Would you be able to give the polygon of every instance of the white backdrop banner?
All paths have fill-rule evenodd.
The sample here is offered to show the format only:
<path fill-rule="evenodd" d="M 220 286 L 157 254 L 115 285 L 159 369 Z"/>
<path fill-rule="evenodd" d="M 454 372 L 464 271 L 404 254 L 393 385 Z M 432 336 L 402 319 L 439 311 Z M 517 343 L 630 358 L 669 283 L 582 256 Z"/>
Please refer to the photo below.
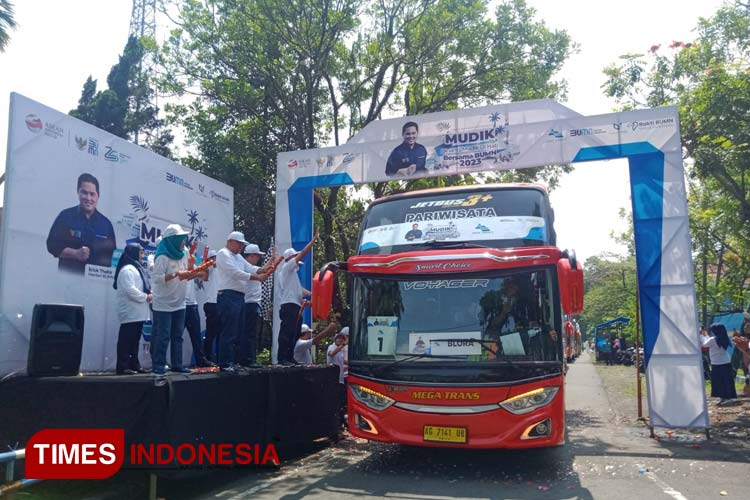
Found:
<path fill-rule="evenodd" d="M 125 245 L 138 240 L 154 252 L 156 240 L 168 224 L 179 223 L 190 233 L 190 241 L 197 240 L 199 259 L 204 247 L 222 248 L 233 223 L 233 192 L 232 188 L 83 122 L 14 93 L 11 97 L 4 208 L 0 252 L 0 375 L 20 370 L 26 366 L 33 306 L 37 303 L 57 303 L 80 304 L 85 307 L 85 326 L 81 370 L 112 370 L 115 364 L 118 327 L 116 292 L 112 287 L 114 268 Z M 145 367 L 150 365 L 146 344 L 142 340 L 141 359 Z M 190 343 L 185 333 L 185 355 L 191 354 Z M 88 255 L 80 256 L 83 245 L 89 249 Z M 82 217 L 95 209 L 94 216 Z"/>

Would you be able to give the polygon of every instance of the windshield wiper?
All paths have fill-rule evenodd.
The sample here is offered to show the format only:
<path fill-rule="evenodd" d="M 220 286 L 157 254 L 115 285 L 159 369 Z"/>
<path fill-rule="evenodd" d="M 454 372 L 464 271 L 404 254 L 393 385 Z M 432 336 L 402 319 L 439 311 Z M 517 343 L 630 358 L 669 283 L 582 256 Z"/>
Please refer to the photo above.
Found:
<path fill-rule="evenodd" d="M 394 361 L 385 365 L 380 366 L 373 368 L 373 373 L 375 372 L 404 362 L 422 358 L 449 359 L 463 359 L 465 356 L 453 355 L 436 355 L 426 354 L 398 353 L 394 353 L 394 355 L 403 355 L 407 357 Z"/>
<path fill-rule="evenodd" d="M 486 245 L 472 243 L 468 242 L 453 242 L 442 240 L 436 240 L 427 240 L 419 243 L 419 244 L 437 248 L 494 248 Z"/>

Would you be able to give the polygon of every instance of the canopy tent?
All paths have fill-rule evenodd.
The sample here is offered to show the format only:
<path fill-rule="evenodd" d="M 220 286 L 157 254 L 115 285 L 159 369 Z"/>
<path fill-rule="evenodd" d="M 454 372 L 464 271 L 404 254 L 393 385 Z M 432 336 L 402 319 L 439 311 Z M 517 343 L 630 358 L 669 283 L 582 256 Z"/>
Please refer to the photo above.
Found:
<path fill-rule="evenodd" d="M 685 185 L 677 108 L 669 107 L 630 111 L 592 116 L 583 116 L 553 101 L 541 100 L 450 111 L 378 121 L 369 124 L 343 146 L 280 153 L 277 158 L 276 241 L 278 248 L 301 248 L 313 235 L 313 192 L 315 188 L 432 176 L 458 175 L 475 172 L 536 167 L 546 165 L 623 158 L 629 161 L 637 267 L 647 371 L 650 416 L 653 425 L 676 427 L 708 427 L 699 335 Z M 405 168 L 394 175 L 390 164 L 408 124 L 418 127 L 418 143 L 424 147 L 426 157 L 417 170 Z M 312 276 L 312 258 L 309 254 L 299 274 L 304 287 L 310 288 Z M 279 315 L 274 313 L 274 360 L 276 355 Z M 281 307 L 276 294 L 275 309 Z"/>
<path fill-rule="evenodd" d="M 608 332 L 614 329 L 617 331 L 616 337 L 620 339 L 621 335 L 622 327 L 630 322 L 630 318 L 624 317 L 620 317 L 597 325 L 594 330 L 595 344 L 597 351 L 597 359 L 598 361 L 599 348 L 601 344 L 607 340 L 607 337 L 604 332 Z"/>

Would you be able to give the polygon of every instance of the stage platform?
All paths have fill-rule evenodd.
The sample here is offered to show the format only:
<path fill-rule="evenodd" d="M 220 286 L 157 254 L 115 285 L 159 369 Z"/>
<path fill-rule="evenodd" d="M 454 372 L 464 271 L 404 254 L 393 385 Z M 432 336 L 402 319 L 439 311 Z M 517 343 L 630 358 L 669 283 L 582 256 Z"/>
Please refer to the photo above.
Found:
<path fill-rule="evenodd" d="M 124 428 L 126 445 L 169 443 L 175 446 L 183 443 L 202 444 L 243 443 L 272 444 L 284 448 L 307 444 L 317 439 L 334 436 L 338 433 L 338 366 L 299 367 L 264 367 L 237 374 L 213 373 L 169 374 L 165 377 L 150 375 L 117 376 L 113 374 L 90 374 L 72 377 L 14 377 L 0 382 L 0 449 L 21 448 L 35 432 L 47 428 Z"/>

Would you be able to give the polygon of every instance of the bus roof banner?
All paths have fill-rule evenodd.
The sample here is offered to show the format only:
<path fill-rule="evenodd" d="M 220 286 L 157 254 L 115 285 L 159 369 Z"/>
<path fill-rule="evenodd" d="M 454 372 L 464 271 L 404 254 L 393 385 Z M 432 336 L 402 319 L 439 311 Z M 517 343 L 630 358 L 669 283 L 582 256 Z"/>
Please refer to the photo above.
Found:
<path fill-rule="evenodd" d="M 168 224 L 179 223 L 199 245 L 196 255 L 200 256 L 204 247 L 222 248 L 226 234 L 232 230 L 233 212 L 233 192 L 232 188 L 86 123 L 13 92 L 10 104 L 10 119 L 2 233 L 0 240 L 0 365 L 0 375 L 22 370 L 26 367 L 33 307 L 37 303 L 80 304 L 85 307 L 85 317 L 81 369 L 87 371 L 111 370 L 115 368 L 117 335 L 119 325 L 116 292 L 113 288 L 113 274 L 120 255 L 127 243 L 138 242 L 149 252 L 155 251 L 156 240 Z M 150 366 L 150 360 L 142 339 L 141 356 L 144 366 Z M 82 255 L 82 247 L 89 249 Z"/>
<path fill-rule="evenodd" d="M 343 146 L 280 153 L 277 158 L 276 244 L 280 248 L 299 248 L 312 238 L 313 188 L 525 168 L 627 157 L 629 163 L 638 277 L 646 358 L 650 416 L 652 425 L 679 427 L 707 427 L 708 421 L 702 367 L 684 175 L 681 152 L 678 110 L 674 106 L 589 116 L 583 116 L 551 100 L 536 100 L 382 120 L 370 123 Z M 308 255 L 301 276 L 304 287 L 310 288 L 312 257 Z M 277 315 L 274 315 L 274 357 L 276 352 Z"/>

